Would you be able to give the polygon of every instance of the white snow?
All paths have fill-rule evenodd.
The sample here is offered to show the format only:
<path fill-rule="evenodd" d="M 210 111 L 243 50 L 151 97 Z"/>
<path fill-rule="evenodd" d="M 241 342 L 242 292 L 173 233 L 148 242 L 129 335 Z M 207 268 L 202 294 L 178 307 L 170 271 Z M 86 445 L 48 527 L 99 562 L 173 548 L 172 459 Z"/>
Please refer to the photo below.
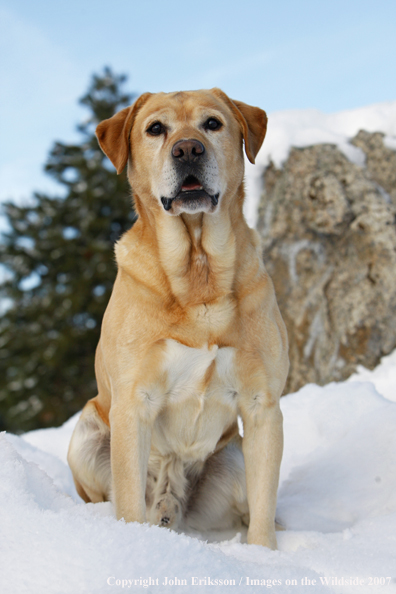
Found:
<path fill-rule="evenodd" d="M 68 443 L 78 414 L 58 429 L 39 430 L 18 436 L 3 433 L 0 437 L 0 527 L 1 569 L 0 592 L 7 594 L 74 594 L 128 591 L 165 592 L 188 592 L 210 588 L 208 580 L 230 580 L 231 584 L 214 586 L 217 592 L 256 592 L 272 586 L 277 592 L 326 592 L 347 593 L 396 592 L 396 401 L 396 350 L 372 372 L 362 369 L 349 381 L 322 387 L 311 385 L 281 399 L 284 417 L 285 445 L 279 492 L 277 518 L 287 528 L 278 534 L 278 552 L 245 544 L 246 533 L 180 534 L 154 526 L 116 522 L 111 503 L 85 504 L 77 496 L 66 460 Z M 265 580 L 265 586 L 251 586 L 252 579 Z M 186 580 L 186 586 L 170 584 L 173 579 Z M 206 579 L 206 585 L 193 585 L 192 579 Z"/>
<path fill-rule="evenodd" d="M 389 355 L 382 358 L 381 363 L 377 368 L 372 371 L 358 365 L 357 372 L 350 377 L 348 381 L 368 381 L 373 383 L 377 391 L 386 398 L 396 403 L 396 350 Z"/>
<path fill-rule="evenodd" d="M 254 227 L 257 220 L 257 210 L 263 186 L 262 176 L 265 168 L 271 160 L 279 168 L 287 158 L 291 147 L 305 147 L 316 144 L 330 143 L 335 145 L 353 162 L 360 166 L 364 165 L 365 156 L 362 150 L 352 145 L 349 141 L 362 129 L 371 132 L 381 132 L 385 133 L 384 144 L 396 151 L 396 101 L 376 104 L 352 110 L 347 110 L 336 113 L 327 114 L 315 109 L 295 110 L 285 110 L 269 114 L 267 134 L 262 147 L 256 159 L 257 164 L 253 165 L 245 158 L 245 182 L 247 199 L 245 203 L 245 216 L 250 226 Z"/>

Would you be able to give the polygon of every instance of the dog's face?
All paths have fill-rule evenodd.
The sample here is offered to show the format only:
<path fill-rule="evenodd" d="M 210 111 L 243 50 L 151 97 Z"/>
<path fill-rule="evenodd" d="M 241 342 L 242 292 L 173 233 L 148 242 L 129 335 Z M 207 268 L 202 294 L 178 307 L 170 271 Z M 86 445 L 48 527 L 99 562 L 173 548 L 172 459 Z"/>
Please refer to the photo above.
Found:
<path fill-rule="evenodd" d="M 97 135 L 102 148 L 120 173 L 130 156 L 128 174 L 132 188 L 137 195 L 155 200 L 155 206 L 168 215 L 179 215 L 183 213 L 215 213 L 225 196 L 233 194 L 242 182 L 244 167 L 242 148 L 242 137 L 249 158 L 253 162 L 264 138 L 267 119 L 263 110 L 232 101 L 219 89 L 208 91 L 195 91 L 172 93 L 144 94 L 131 106 L 98 126 Z"/>
<path fill-rule="evenodd" d="M 190 92 L 165 95 L 157 95 L 150 97 L 138 113 L 132 128 L 131 139 L 132 155 L 130 173 L 131 186 L 135 188 L 144 182 L 144 190 L 154 195 L 166 212 L 172 215 L 178 215 L 183 212 L 214 212 L 218 206 L 219 202 L 234 178 L 240 183 L 243 175 L 243 162 L 241 150 L 235 152 L 235 147 L 240 145 L 241 132 L 238 123 L 228 112 L 225 106 L 213 94 L 206 92 Z"/>

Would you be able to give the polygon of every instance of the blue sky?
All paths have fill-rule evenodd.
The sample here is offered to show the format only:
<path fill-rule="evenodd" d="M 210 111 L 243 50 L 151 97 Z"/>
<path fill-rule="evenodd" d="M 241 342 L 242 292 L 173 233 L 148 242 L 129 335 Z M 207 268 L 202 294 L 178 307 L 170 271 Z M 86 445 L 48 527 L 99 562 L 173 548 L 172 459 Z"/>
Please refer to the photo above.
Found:
<path fill-rule="evenodd" d="M 0 4 L 0 44 L 1 66 L 0 106 L 1 110 L 0 135 L 0 199 L 13 198 L 18 200 L 29 197 L 34 189 L 54 192 L 55 185 L 41 172 L 47 153 L 55 139 L 67 141 L 77 138 L 74 127 L 84 116 L 84 110 L 76 104 L 86 89 L 91 75 L 109 64 L 115 71 L 129 74 L 128 89 L 137 92 L 220 87 L 232 97 L 265 108 L 268 112 L 293 108 L 314 108 L 330 112 L 396 99 L 396 1 L 315 0 L 241 1 L 120 0 L 70 0 L 66 2 L 42 0 L 3 0 Z"/>

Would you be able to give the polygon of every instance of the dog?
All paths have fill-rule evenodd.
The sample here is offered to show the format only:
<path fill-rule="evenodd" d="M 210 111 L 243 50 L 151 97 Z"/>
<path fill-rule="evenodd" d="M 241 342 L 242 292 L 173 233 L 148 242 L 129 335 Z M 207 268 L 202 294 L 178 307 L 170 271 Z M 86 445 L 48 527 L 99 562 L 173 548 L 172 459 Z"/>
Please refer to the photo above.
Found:
<path fill-rule="evenodd" d="M 276 549 L 275 516 L 279 470 L 283 447 L 282 416 L 279 405 L 289 366 L 286 330 L 277 305 L 273 285 L 264 267 L 258 234 L 248 226 L 243 216 L 244 188 L 244 150 L 253 164 L 266 134 L 267 116 L 263 110 L 232 99 L 219 89 L 208 90 L 140 95 L 134 104 L 99 124 L 96 132 L 100 146 L 120 174 L 128 163 L 128 176 L 138 217 L 134 226 L 121 237 L 115 249 L 118 272 L 103 322 L 95 361 L 98 395 L 86 404 L 72 436 L 68 456 L 77 491 L 85 502 L 113 501 L 117 518 L 179 529 L 184 527 L 200 530 L 229 528 L 246 523 L 248 542 Z M 242 417 L 244 437 L 239 437 L 237 418 Z"/>

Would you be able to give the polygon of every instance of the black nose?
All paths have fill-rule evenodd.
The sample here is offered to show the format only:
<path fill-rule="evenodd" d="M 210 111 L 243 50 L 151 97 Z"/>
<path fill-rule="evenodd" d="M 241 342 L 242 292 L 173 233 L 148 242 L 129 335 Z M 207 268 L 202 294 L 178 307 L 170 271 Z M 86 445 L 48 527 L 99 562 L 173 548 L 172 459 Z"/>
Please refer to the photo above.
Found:
<path fill-rule="evenodd" d="M 205 151 L 205 147 L 200 141 L 193 139 L 187 140 L 181 140 L 175 143 L 172 149 L 172 155 L 174 158 L 183 162 L 192 162 L 197 160 L 203 155 Z"/>

